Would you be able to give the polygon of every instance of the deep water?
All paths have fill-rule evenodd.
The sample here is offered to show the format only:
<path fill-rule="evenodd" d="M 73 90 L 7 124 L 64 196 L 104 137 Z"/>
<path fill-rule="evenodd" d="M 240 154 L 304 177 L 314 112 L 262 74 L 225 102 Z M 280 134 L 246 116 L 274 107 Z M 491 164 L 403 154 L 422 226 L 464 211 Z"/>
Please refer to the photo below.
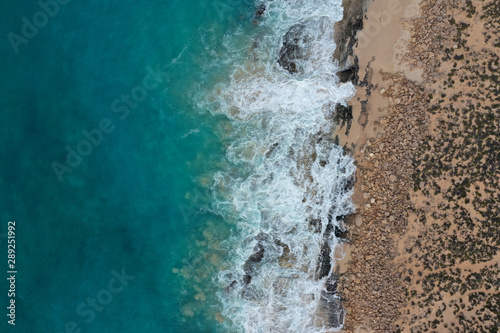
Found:
<path fill-rule="evenodd" d="M 172 0 L 72 1 L 47 8 L 52 14 L 43 16 L 39 2 L 2 2 L 0 9 L 2 75 L 0 81 L 0 247 L 7 263 L 7 221 L 16 220 L 16 327 L 8 325 L 4 313 L 0 331 L 17 332 L 322 332 L 333 324 L 327 310 L 338 298 L 325 292 L 325 284 L 333 272 L 334 261 L 321 254 L 338 243 L 329 230 L 352 210 L 349 185 L 354 171 L 353 163 L 327 135 L 333 127 L 333 110 L 352 96 L 353 86 L 339 84 L 333 60 L 333 22 L 341 18 L 340 1 L 268 1 L 262 18 L 255 14 L 262 3 L 245 0 L 188 1 Z M 285 34 L 292 29 L 289 39 L 297 41 L 295 73 L 290 73 L 276 63 Z M 2 278 L 0 297 L 4 309 L 8 304 L 6 280 Z M 38 21 L 37 31 L 23 26 Z"/>
<path fill-rule="evenodd" d="M 213 132 L 220 119 L 194 111 L 188 92 L 218 75 L 219 69 L 207 70 L 207 64 L 215 59 L 202 41 L 216 48 L 224 33 L 243 20 L 249 6 L 242 2 L 154 0 L 142 1 L 72 1 L 59 7 L 59 12 L 26 44 L 20 44 L 17 55 L 6 36 L 11 31 L 21 36 L 22 16 L 30 20 L 41 9 L 36 2 L 2 2 L 0 13 L 1 41 L 0 120 L 0 232 L 5 234 L 8 220 L 17 221 L 17 315 L 15 328 L 9 326 L 2 310 L 1 332 L 64 332 L 67 322 L 74 322 L 82 332 L 211 332 L 216 330 L 212 310 L 206 315 L 202 308 L 195 317 L 183 317 L 182 309 L 197 293 L 192 284 L 171 270 L 182 265 L 182 259 L 195 257 L 192 243 L 205 227 L 210 215 L 199 210 L 208 205 L 208 191 L 199 180 L 208 175 L 225 151 Z M 102 119 L 109 119 L 113 128 L 71 172 L 63 172 L 60 182 L 52 165 L 54 161 L 65 165 L 68 146 L 76 150 L 79 143 L 86 139 L 82 131 L 98 128 Z M 136 277 L 104 307 L 92 311 L 86 298 L 96 298 L 113 277 L 112 270 L 120 272 Z M 125 102 L 114 105 L 120 112 L 113 112 L 113 102 L 142 84 L 148 66 L 159 75 L 148 84 L 157 88 L 148 91 L 145 99 L 136 91 L 141 102 L 131 102 L 126 112 Z M 7 285 L 2 277 L 1 308 L 7 307 Z M 0 238 L 2 261 L 6 263 L 6 238 Z M 200 281 L 198 289 L 210 282 L 208 277 Z M 205 304 L 207 309 L 217 308 L 217 302 Z M 100 299 L 108 303 L 107 293 L 103 292 Z"/>

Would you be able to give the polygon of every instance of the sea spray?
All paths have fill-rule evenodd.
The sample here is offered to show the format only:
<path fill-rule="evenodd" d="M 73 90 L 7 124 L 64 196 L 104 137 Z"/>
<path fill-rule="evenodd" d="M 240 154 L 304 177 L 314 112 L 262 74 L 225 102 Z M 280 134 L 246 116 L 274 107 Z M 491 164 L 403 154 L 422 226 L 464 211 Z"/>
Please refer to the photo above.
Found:
<path fill-rule="evenodd" d="M 220 245 L 230 254 L 227 269 L 221 270 L 218 277 L 220 285 L 219 297 L 223 305 L 224 324 L 228 331 L 263 332 L 323 332 L 341 327 L 343 316 L 332 276 L 335 263 L 333 253 L 339 241 L 332 230 L 343 230 L 342 217 L 354 211 L 351 200 L 352 182 L 355 168 L 352 158 L 343 154 L 343 150 L 332 142 L 333 114 L 336 104 L 343 104 L 355 93 L 351 83 L 340 84 L 335 72 L 337 68 L 332 58 L 335 47 L 333 26 L 342 14 L 339 0 L 316 1 L 282 0 L 254 4 L 256 9 L 265 9 L 248 33 L 241 27 L 224 38 L 226 55 L 233 70 L 229 80 L 221 79 L 210 92 L 197 100 L 198 109 L 208 109 L 213 115 L 225 115 L 231 123 L 224 134 L 227 150 L 224 169 L 215 174 L 212 189 L 215 201 L 213 210 L 223 216 L 228 223 L 236 225 L 236 231 Z"/>

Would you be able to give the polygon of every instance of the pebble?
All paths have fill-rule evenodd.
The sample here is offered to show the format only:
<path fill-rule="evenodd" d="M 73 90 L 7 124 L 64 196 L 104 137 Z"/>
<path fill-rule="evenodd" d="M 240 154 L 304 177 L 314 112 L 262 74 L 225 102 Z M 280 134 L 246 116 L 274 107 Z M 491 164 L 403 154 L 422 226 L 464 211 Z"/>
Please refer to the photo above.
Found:
<path fill-rule="evenodd" d="M 363 221 L 363 220 L 362 216 L 358 214 L 356 217 L 355 223 L 358 227 L 362 225 Z"/>

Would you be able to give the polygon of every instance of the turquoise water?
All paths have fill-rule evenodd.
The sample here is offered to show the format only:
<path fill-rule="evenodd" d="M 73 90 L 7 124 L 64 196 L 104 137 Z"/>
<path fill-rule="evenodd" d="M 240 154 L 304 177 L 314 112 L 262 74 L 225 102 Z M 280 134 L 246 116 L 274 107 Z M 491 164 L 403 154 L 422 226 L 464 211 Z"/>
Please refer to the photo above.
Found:
<path fill-rule="evenodd" d="M 67 322 L 75 322 L 83 332 L 210 332 L 216 330 L 215 312 L 218 303 L 205 304 L 195 317 L 182 316 L 183 306 L 196 302 L 194 285 L 171 270 L 199 257 L 192 245 L 201 235 L 207 222 L 217 218 L 198 210 L 208 205 L 207 189 L 200 182 L 200 177 L 207 176 L 225 151 L 213 131 L 220 119 L 194 112 L 188 93 L 202 80 L 219 75 L 217 67 L 207 70 L 211 55 L 200 42 L 209 29 L 213 41 L 222 40 L 222 34 L 241 21 L 247 7 L 242 1 L 220 2 L 221 10 L 211 1 L 73 1 L 61 6 L 58 13 L 26 44 L 19 44 L 19 53 L 15 53 L 6 36 L 1 43 L 2 64 L 0 129 L 1 149 L 0 205 L 1 229 L 5 234 L 8 220 L 17 220 L 17 320 L 15 328 L 8 326 L 2 312 L 1 332 L 64 332 Z M 104 135 L 101 143 L 70 172 L 63 173 L 60 182 L 52 166 L 54 160 L 64 165 L 68 146 L 74 149 L 85 137 L 81 131 L 98 128 L 100 121 L 107 118 L 112 122 L 113 132 Z M 96 298 L 113 277 L 112 270 L 120 272 L 123 267 L 134 279 L 93 317 L 89 313 L 90 305 L 80 308 L 84 315 L 77 314 L 77 307 L 89 297 Z M 130 94 L 133 88 L 142 84 L 148 66 L 163 73 L 157 87 L 147 92 L 147 97 L 134 107 L 129 107 L 128 116 L 122 120 L 123 112 L 114 113 L 111 107 L 114 100 Z M 41 9 L 36 3 L 3 2 L 1 6 L 1 30 L 5 37 L 10 30 L 21 35 L 22 16 L 30 17 Z M 208 270 L 198 283 L 203 289 L 209 278 Z M 2 282 L 2 309 L 7 301 L 3 292 L 9 288 Z M 6 240 L 2 239 L 2 253 L 6 252 Z M 107 303 L 105 291 L 100 297 Z"/>
<path fill-rule="evenodd" d="M 341 18 L 340 1 L 266 1 L 266 13 L 261 19 L 253 16 L 260 3 L 243 0 L 194 1 L 165 0 L 135 1 L 71 1 L 60 5 L 44 23 L 39 3 L 2 3 L 0 27 L 5 37 L 0 45 L 3 68 L 0 83 L 0 134 L 2 139 L 0 166 L 0 233 L 7 233 L 7 221 L 16 220 L 16 326 L 0 323 L 10 332 L 320 332 L 330 324 L 317 312 L 324 307 L 324 286 L 333 271 L 318 275 L 324 246 L 334 247 L 338 242 L 326 226 L 342 227 L 339 217 L 352 211 L 349 183 L 355 167 L 327 135 L 333 127 L 331 107 L 352 97 L 353 86 L 339 84 L 331 57 L 334 48 L 332 22 Z M 285 33 L 295 24 L 306 26 L 300 74 L 292 75 L 275 64 Z M 38 31 L 22 40 L 23 17 L 40 22 Z M 265 253 L 259 261 L 248 265 L 249 258 L 259 248 Z M 8 304 L 6 280 L 2 279 L 2 304 Z M 6 239 L 0 236 L 1 247 L 6 249 Z"/>

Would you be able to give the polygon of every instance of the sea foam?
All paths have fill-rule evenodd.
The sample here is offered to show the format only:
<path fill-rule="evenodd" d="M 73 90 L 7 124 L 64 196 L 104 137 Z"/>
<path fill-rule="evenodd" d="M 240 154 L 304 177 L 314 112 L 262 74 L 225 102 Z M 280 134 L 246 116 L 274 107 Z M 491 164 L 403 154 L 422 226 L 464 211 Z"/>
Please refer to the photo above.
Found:
<path fill-rule="evenodd" d="M 250 38 L 240 28 L 225 36 L 224 45 L 233 70 L 229 79 L 221 79 L 198 106 L 215 114 L 225 115 L 231 122 L 227 140 L 226 167 L 215 175 L 212 188 L 215 200 L 214 209 L 230 223 L 235 223 L 237 231 L 221 245 L 230 253 L 230 262 L 218 276 L 225 327 L 232 332 L 324 332 L 339 328 L 343 321 L 342 311 L 332 311 L 340 303 L 331 281 L 335 263 L 333 252 L 339 241 L 332 230 L 343 229 L 342 217 L 354 211 L 351 186 L 355 169 L 352 158 L 343 154 L 342 148 L 335 145 L 332 140 L 333 116 L 336 104 L 343 104 L 354 95 L 354 87 L 350 83 L 340 84 L 336 75 L 337 67 L 333 60 L 334 44 L 334 22 L 342 18 L 341 0 L 276 0 L 263 3 L 266 9 Z M 294 62 L 292 74 L 276 61 L 287 50 L 282 48 L 285 42 L 294 44 L 290 56 Z"/>

